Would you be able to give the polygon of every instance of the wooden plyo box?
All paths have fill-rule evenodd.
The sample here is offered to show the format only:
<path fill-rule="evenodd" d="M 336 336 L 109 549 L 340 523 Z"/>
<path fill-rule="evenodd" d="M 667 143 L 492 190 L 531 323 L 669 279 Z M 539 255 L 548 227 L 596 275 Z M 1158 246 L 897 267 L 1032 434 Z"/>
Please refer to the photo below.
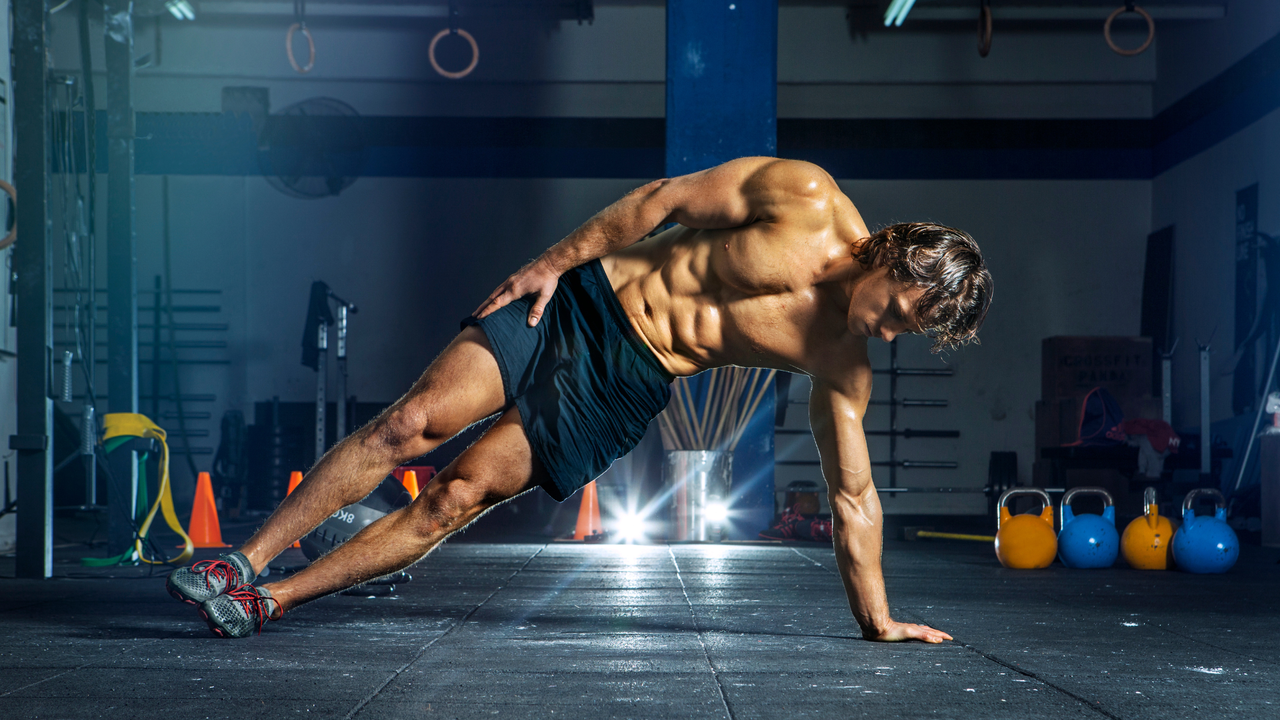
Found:
<path fill-rule="evenodd" d="M 1152 344 L 1150 338 L 1115 336 L 1058 336 L 1043 339 L 1042 344 L 1042 400 L 1047 401 L 1082 396 L 1095 387 L 1104 387 L 1120 400 L 1152 394 Z"/>

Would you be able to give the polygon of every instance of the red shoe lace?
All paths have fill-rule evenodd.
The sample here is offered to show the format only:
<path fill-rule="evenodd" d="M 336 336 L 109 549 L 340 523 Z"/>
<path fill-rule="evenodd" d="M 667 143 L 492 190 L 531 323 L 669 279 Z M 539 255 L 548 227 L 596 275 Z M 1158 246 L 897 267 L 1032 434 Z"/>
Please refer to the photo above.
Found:
<path fill-rule="evenodd" d="M 206 584 L 209 589 L 214 589 L 210 577 L 222 580 L 225 587 L 233 584 L 232 577 L 234 573 L 238 581 L 238 570 L 229 562 L 222 560 L 206 560 L 195 563 L 191 567 L 192 573 L 204 573 Z"/>
<path fill-rule="evenodd" d="M 257 626 L 257 633 L 260 635 L 263 626 L 267 620 L 271 620 L 270 613 L 267 607 L 268 601 L 275 602 L 277 608 L 281 609 L 281 618 L 283 614 L 283 610 L 274 598 L 262 597 L 255 586 L 246 584 L 226 593 L 228 597 L 239 603 L 246 613 L 253 618 Z"/>

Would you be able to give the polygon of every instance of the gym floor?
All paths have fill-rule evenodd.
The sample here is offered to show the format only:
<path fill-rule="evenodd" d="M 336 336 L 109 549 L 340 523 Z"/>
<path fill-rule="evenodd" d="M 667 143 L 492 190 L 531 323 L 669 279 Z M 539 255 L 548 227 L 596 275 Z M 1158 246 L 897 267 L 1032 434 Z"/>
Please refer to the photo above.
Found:
<path fill-rule="evenodd" d="M 850 616 L 830 548 L 814 544 L 608 545 L 467 542 L 465 536 L 440 548 L 389 594 L 334 596 L 295 610 L 248 641 L 226 641 L 211 637 L 195 611 L 164 594 L 162 573 L 140 568 L 84 569 L 76 562 L 84 547 L 59 549 L 53 580 L 15 580 L 12 558 L 0 558 L 0 701 L 8 718 L 189 717 L 209 718 L 352 717 L 389 718 L 791 718 L 814 717 L 933 718 L 1268 718 L 1280 715 L 1280 627 L 1275 622 L 1280 601 L 1280 552 L 1246 544 L 1236 568 L 1221 577 L 1123 569 L 1014 571 L 1001 568 L 986 543 L 887 540 L 884 561 L 890 599 L 898 619 L 926 622 L 955 635 L 954 643 L 894 645 L 863 642 Z M 303 561 L 298 551 L 288 551 L 275 566 Z"/>

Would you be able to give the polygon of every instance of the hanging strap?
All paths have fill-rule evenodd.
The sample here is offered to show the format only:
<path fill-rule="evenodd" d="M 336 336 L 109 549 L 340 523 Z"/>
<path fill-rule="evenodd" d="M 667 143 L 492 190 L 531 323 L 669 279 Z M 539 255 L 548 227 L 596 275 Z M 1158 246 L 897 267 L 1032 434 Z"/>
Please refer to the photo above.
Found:
<path fill-rule="evenodd" d="M 149 564 L 183 564 L 193 556 L 194 550 L 193 542 L 182 527 L 174 508 L 169 473 L 169 453 L 165 431 L 144 415 L 132 413 L 111 413 L 103 416 L 104 426 L 104 443 L 115 437 L 129 436 L 156 439 L 161 447 L 159 485 L 156 498 L 139 529 L 138 536 L 135 540 L 135 550 L 140 560 Z M 143 541 L 147 536 L 157 512 L 161 511 L 168 526 L 184 540 L 183 551 L 178 555 L 168 560 L 149 560 L 143 552 Z"/>

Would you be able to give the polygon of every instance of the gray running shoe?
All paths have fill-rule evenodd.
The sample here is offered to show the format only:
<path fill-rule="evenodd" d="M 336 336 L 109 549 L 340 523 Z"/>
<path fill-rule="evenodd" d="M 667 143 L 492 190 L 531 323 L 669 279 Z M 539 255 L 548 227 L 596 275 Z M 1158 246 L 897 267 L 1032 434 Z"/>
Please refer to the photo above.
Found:
<path fill-rule="evenodd" d="M 283 616 L 283 611 L 268 591 L 263 588 L 246 584 L 205 602 L 199 606 L 199 611 L 213 633 L 224 638 L 244 638 L 256 631 L 259 635 L 263 626 L 267 620 L 276 620 Z M 279 614 L 272 618 L 273 611 Z"/>
<path fill-rule="evenodd" d="M 222 555 L 216 560 L 204 560 L 187 567 L 177 569 L 170 574 L 166 582 L 166 587 L 170 595 L 177 599 L 190 604 L 198 605 L 240 586 L 252 582 L 256 577 L 246 556 L 237 551 L 226 555 Z"/>

